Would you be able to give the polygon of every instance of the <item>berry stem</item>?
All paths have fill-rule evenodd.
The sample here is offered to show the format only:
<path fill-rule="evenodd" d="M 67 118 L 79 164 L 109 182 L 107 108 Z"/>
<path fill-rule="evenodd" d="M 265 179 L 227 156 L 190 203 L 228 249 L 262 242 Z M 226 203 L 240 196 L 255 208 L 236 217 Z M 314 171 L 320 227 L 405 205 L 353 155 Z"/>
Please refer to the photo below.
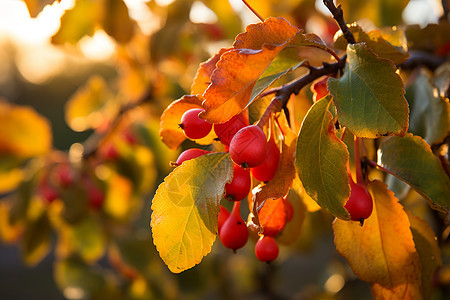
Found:
<path fill-rule="evenodd" d="M 379 169 L 384 172 L 392 175 L 395 176 L 395 174 L 394 174 L 389 170 L 381 166 L 375 162 L 371 160 L 367 160 L 366 159 L 367 163 L 376 168 Z"/>
<path fill-rule="evenodd" d="M 264 18 L 258 13 L 256 11 L 249 3 L 246 2 L 248 1 L 243 0 L 242 1 L 247 8 L 257 17 L 262 21 L 260 22 L 264 22 Z"/>
<path fill-rule="evenodd" d="M 232 211 L 231 214 L 236 215 L 234 216 L 239 215 L 240 217 L 240 213 L 241 201 L 235 201 L 233 205 Z"/>

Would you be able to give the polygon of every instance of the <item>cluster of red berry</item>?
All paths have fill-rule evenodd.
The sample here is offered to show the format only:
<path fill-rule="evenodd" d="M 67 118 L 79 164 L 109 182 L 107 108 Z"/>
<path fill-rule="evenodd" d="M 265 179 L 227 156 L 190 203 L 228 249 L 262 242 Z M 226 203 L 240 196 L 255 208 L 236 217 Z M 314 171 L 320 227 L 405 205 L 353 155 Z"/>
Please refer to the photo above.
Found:
<path fill-rule="evenodd" d="M 242 114 L 236 115 L 225 123 L 212 125 L 198 116 L 204 110 L 198 107 L 187 111 L 182 115 L 180 126 L 188 138 L 196 140 L 207 136 L 214 127 L 214 131 L 220 141 L 229 153 L 234 164 L 233 169 L 233 180 L 225 185 L 225 198 L 234 202 L 231 213 L 221 206 L 219 217 L 219 237 L 225 247 L 235 250 L 241 248 L 246 244 L 249 235 L 246 223 L 240 215 L 240 201 L 248 195 L 251 189 L 251 176 L 260 181 L 267 182 L 273 179 L 277 170 L 280 159 L 280 152 L 272 133 L 269 140 L 261 128 L 255 125 L 248 125 L 247 121 Z M 263 235 L 258 241 L 255 248 L 256 256 L 263 261 L 273 261 L 278 255 L 278 246 L 273 236 Z M 180 165 L 185 161 L 211 152 L 205 150 L 193 148 L 182 152 L 174 165 Z"/>

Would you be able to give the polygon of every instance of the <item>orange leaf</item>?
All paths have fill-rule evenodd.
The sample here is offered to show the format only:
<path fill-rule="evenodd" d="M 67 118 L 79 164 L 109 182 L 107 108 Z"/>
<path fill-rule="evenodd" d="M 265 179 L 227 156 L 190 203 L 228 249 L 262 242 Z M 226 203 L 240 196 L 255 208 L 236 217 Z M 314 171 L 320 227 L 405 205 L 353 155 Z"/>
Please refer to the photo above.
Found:
<path fill-rule="evenodd" d="M 209 85 L 210 83 L 210 77 L 216 67 L 216 65 L 220 58 L 222 54 L 231 49 L 232 48 L 222 48 L 212 57 L 205 62 L 201 63 L 194 78 L 194 81 L 191 87 L 191 94 L 194 95 L 199 94 L 203 94 Z"/>
<path fill-rule="evenodd" d="M 306 208 L 301 196 L 297 192 L 295 189 L 291 189 L 285 201 L 289 201 L 291 203 L 293 210 L 293 214 L 292 218 L 285 226 L 282 232 L 277 236 L 277 240 L 280 244 L 287 245 L 291 245 L 299 238 L 302 231 L 303 225 L 306 215 Z M 314 203 L 316 202 L 312 200 Z"/>
<path fill-rule="evenodd" d="M 402 206 L 394 196 L 393 192 L 389 191 L 384 183 L 375 181 L 368 186 L 374 200 L 374 207 L 372 215 L 360 226 L 358 222 L 336 219 L 333 226 L 336 248 L 340 254 L 344 256 L 355 273 L 360 279 L 371 283 L 372 291 L 376 299 L 421 299 L 421 265 L 410 228 L 410 222 Z"/>
<path fill-rule="evenodd" d="M 295 36 L 300 30 L 296 27 L 290 25 L 288 21 L 283 18 L 268 17 L 263 23 L 251 24 L 246 27 L 246 31 L 238 35 L 233 45 L 234 49 L 249 49 L 258 50 L 262 49 L 265 44 L 269 44 L 275 46 L 284 44 L 288 40 Z"/>
<path fill-rule="evenodd" d="M 191 95 L 187 95 L 171 103 L 165 110 L 161 116 L 160 129 L 160 136 L 162 140 L 168 147 L 172 149 L 176 149 L 186 138 L 183 131 L 179 126 L 180 121 L 183 114 L 188 110 L 194 108 L 202 108 L 202 100 L 197 96 Z M 200 140 L 196 140 L 197 143 L 202 144 L 211 144 L 215 136 L 214 135 L 212 130 L 211 133 L 206 137 Z"/>
<path fill-rule="evenodd" d="M 268 199 L 261 208 L 258 212 L 258 216 L 260 225 L 263 229 L 263 235 L 273 236 L 277 235 L 284 227 L 287 220 L 286 207 L 285 203 L 281 197 L 277 199 Z"/>
<path fill-rule="evenodd" d="M 279 18 L 269 18 L 264 23 L 254 24 L 247 27 L 247 32 L 239 35 L 234 45 L 234 49 L 222 54 L 210 79 L 211 83 L 203 95 L 205 99 L 203 105 L 206 111 L 202 115 L 203 118 L 212 123 L 223 123 L 246 108 L 254 99 L 252 96 L 253 90 L 257 82 L 269 66 L 274 58 L 288 45 L 289 40 L 296 36 L 299 31 L 296 27 L 290 25 L 286 20 Z M 271 80 L 277 80 L 275 75 Z M 298 62 L 302 61 L 299 57 Z"/>

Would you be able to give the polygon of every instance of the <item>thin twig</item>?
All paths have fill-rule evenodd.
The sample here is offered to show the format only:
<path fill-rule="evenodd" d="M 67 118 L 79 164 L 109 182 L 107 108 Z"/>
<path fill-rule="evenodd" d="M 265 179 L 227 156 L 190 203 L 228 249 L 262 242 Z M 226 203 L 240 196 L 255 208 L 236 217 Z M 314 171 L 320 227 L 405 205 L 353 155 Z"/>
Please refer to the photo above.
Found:
<path fill-rule="evenodd" d="M 389 170 L 381 166 L 375 162 L 371 160 L 367 159 L 366 162 L 374 167 L 375 167 L 386 173 L 390 174 L 394 176 L 396 175 L 394 174 Z"/>
<path fill-rule="evenodd" d="M 399 65 L 399 68 L 406 70 L 410 70 L 415 68 L 419 66 L 424 66 L 433 71 L 436 69 L 446 61 L 445 57 L 439 57 L 427 52 L 423 51 L 419 51 L 415 50 L 417 51 L 410 51 L 410 57 L 403 63 Z"/>
<path fill-rule="evenodd" d="M 308 74 L 280 87 L 274 88 L 265 92 L 260 95 L 260 97 L 269 95 L 270 94 L 275 94 L 275 96 L 267 108 L 257 125 L 262 127 L 267 121 L 271 114 L 272 113 L 280 112 L 287 104 L 292 94 L 297 95 L 303 87 L 311 83 L 315 80 L 323 76 L 332 74 L 336 74 L 337 72 L 345 67 L 346 55 L 344 55 L 341 60 L 335 63 L 331 64 L 327 63 L 323 63 L 323 66 L 319 68 L 313 67 L 309 68 L 310 72 Z"/>
<path fill-rule="evenodd" d="M 243 0 L 242 1 L 253 14 L 261 20 L 261 22 L 264 22 L 264 18 L 250 6 L 247 2 L 248 1 Z"/>
<path fill-rule="evenodd" d="M 343 16 L 343 12 L 340 4 L 336 7 L 333 1 L 334 0 L 323 0 L 323 1 L 325 5 L 329 10 L 332 14 L 334 19 L 335 19 L 343 33 L 345 38 L 349 44 L 354 44 L 357 42 L 356 41 L 353 35 L 349 29 L 345 21 Z"/>
<path fill-rule="evenodd" d="M 131 110 L 147 102 L 153 98 L 153 88 L 148 88 L 139 99 L 133 102 L 126 104 L 122 106 L 111 124 L 108 129 L 105 133 L 101 134 L 94 135 L 86 141 L 83 154 L 83 158 L 86 159 L 90 157 L 95 156 L 97 152 L 100 147 L 109 137 L 113 133 L 114 133 L 122 120 L 125 114 Z"/>

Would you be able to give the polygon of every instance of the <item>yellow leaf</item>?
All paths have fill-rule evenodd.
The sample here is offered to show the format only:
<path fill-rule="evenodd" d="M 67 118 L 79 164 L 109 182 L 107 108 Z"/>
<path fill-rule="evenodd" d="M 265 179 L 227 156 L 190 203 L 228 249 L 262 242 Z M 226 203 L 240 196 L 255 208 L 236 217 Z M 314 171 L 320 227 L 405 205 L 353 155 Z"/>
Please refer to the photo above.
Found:
<path fill-rule="evenodd" d="M 65 118 L 68 125 L 75 131 L 84 131 L 88 129 L 100 127 L 109 121 L 107 113 L 114 111 L 115 113 L 116 107 L 108 100 L 111 100 L 113 96 L 109 91 L 103 78 L 99 76 L 94 76 L 89 79 L 86 85 L 79 88 L 70 98 L 66 105 L 65 114 Z"/>
<path fill-rule="evenodd" d="M 38 114 L 35 110 L 30 107 L 13 105 L 0 100 L 0 156 L 4 156 L 9 155 L 23 159 L 45 154 L 50 150 L 52 141 L 50 125 L 47 119 Z"/>
<path fill-rule="evenodd" d="M 165 178 L 164 182 L 159 186 L 152 203 L 152 209 L 151 224 L 154 243 L 161 257 L 172 272 L 178 273 L 190 268 L 199 263 L 205 255 L 209 253 L 217 234 L 218 224 L 219 203 L 224 194 L 224 189 L 226 182 L 230 182 L 232 178 L 232 163 L 228 153 L 205 154 L 200 157 L 186 161 Z"/>
<path fill-rule="evenodd" d="M 165 110 L 161 116 L 160 129 L 160 136 L 163 142 L 171 149 L 176 149 L 186 138 L 183 131 L 179 125 L 181 121 L 182 116 L 187 110 L 195 108 L 202 108 L 202 99 L 197 96 L 193 95 L 186 95 L 181 98 L 171 103 Z M 215 137 L 213 129 L 209 135 L 199 140 L 196 140 L 197 143 L 202 144 L 211 144 Z"/>
<path fill-rule="evenodd" d="M 117 174 L 112 174 L 108 181 L 108 190 L 103 208 L 104 212 L 119 220 L 124 220 L 130 216 L 132 205 L 133 200 L 132 189 L 132 185 L 130 181 L 123 177 Z"/>
<path fill-rule="evenodd" d="M 340 254 L 344 256 L 355 273 L 360 279 L 371 283 L 372 291 L 376 299 L 421 299 L 421 287 L 422 271 L 419 256 L 416 250 L 410 227 L 410 222 L 407 215 L 392 192 L 388 190 L 385 184 L 379 181 L 375 181 L 367 186 L 374 200 L 374 206 L 372 214 L 362 226 L 357 222 L 336 219 L 333 226 L 336 248 Z"/>
<path fill-rule="evenodd" d="M 27 7 L 31 17 L 34 18 L 38 16 L 45 6 L 52 4 L 56 0 L 24 0 L 25 3 Z"/>
<path fill-rule="evenodd" d="M 4 242 L 8 243 L 12 243 L 16 241 L 23 232 L 23 226 L 22 222 L 16 222 L 15 224 L 11 224 L 10 217 L 11 206 L 9 202 L 5 201 L 0 201 L 0 239 Z"/>

